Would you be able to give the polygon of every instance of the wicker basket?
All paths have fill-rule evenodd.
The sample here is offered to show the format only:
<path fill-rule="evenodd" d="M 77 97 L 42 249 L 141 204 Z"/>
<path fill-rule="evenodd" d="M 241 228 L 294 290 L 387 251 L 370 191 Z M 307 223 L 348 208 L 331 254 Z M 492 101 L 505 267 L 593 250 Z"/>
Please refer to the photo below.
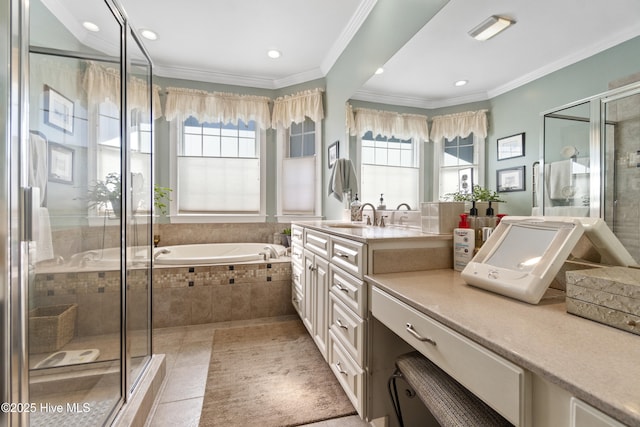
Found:
<path fill-rule="evenodd" d="M 77 313 L 77 304 L 68 304 L 35 308 L 29 312 L 29 353 L 40 353 L 57 351 L 72 339 L 75 334 L 75 328 Z"/>

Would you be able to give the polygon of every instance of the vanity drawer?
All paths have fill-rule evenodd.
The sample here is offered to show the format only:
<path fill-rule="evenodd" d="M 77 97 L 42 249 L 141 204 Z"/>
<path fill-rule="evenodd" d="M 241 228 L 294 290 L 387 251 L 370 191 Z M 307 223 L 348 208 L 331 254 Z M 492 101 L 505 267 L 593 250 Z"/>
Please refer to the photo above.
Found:
<path fill-rule="evenodd" d="M 302 317 L 303 299 L 301 291 L 294 285 L 292 283 L 292 304 L 294 308 L 300 317 Z"/>
<path fill-rule="evenodd" d="M 304 238 L 304 247 L 309 250 L 318 255 L 319 255 L 328 260 L 329 258 L 330 240 L 329 235 L 309 229 L 305 229 Z"/>
<path fill-rule="evenodd" d="M 358 413 L 362 416 L 364 405 L 364 393 L 363 389 L 364 383 L 364 371 L 353 361 L 332 331 L 329 331 L 329 364 L 331 369 Z"/>
<path fill-rule="evenodd" d="M 365 252 L 365 245 L 362 243 L 332 236 L 331 241 L 331 262 L 339 266 L 348 272 L 359 278 L 363 278 L 363 275 L 366 269 Z"/>
<path fill-rule="evenodd" d="M 332 293 L 330 293 L 330 314 L 329 321 L 330 329 L 341 342 L 346 350 L 358 365 L 362 366 L 364 362 L 364 322 L 362 318 L 358 316 L 349 309 Z"/>
<path fill-rule="evenodd" d="M 301 293 L 302 293 L 302 288 L 303 284 L 302 279 L 303 268 L 302 265 L 299 265 L 293 262 L 292 267 L 292 283 L 295 288 Z"/>
<path fill-rule="evenodd" d="M 351 275 L 346 273 L 342 270 L 330 263 L 330 290 L 348 307 L 361 317 L 365 317 L 366 312 L 367 294 L 367 288 L 362 280 L 358 279 Z"/>
<path fill-rule="evenodd" d="M 303 245 L 304 229 L 304 228 L 296 225 L 292 225 L 291 230 L 291 241 L 292 247 L 295 243 L 301 246 Z"/>
<path fill-rule="evenodd" d="M 303 248 L 302 243 L 298 243 L 300 244 L 292 244 L 291 251 L 291 257 L 292 265 L 297 265 L 302 266 L 303 264 Z"/>
<path fill-rule="evenodd" d="M 371 298 L 371 313 L 390 329 L 484 401 L 516 426 L 525 425 L 527 402 L 530 398 L 530 375 L 521 368 L 427 316 L 377 288 L 373 286 Z"/>

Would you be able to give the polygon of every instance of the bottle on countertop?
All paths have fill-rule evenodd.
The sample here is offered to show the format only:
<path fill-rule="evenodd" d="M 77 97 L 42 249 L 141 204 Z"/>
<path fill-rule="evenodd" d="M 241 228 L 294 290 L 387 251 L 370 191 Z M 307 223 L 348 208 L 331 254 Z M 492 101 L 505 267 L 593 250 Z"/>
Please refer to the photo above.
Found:
<path fill-rule="evenodd" d="M 467 220 L 468 214 L 464 213 L 460 215 L 460 221 L 457 228 L 453 230 L 453 258 L 454 270 L 458 271 L 462 271 L 471 260 L 473 258 L 475 245 L 475 231 Z"/>
<path fill-rule="evenodd" d="M 355 222 L 359 222 L 362 221 L 362 214 L 361 207 L 362 205 L 358 198 L 358 194 L 356 192 L 355 197 L 355 199 L 351 202 L 350 207 L 350 213 L 351 221 Z"/>
<path fill-rule="evenodd" d="M 376 209 L 380 210 L 384 210 L 386 209 L 386 205 L 384 204 L 383 193 L 381 193 L 379 201 L 380 201 L 378 207 Z"/>

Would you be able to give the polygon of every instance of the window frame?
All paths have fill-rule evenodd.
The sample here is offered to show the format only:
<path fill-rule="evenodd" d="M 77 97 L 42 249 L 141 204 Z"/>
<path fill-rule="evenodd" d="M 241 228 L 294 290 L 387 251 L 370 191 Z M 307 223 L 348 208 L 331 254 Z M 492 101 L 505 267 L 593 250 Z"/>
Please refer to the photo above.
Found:
<path fill-rule="evenodd" d="M 287 222 L 303 220 L 315 220 L 322 219 L 322 126 L 322 122 L 315 122 L 315 162 L 314 160 L 316 178 L 314 192 L 314 212 L 309 214 L 289 214 L 283 213 L 283 162 L 285 158 L 289 158 L 290 136 L 291 133 L 290 128 L 284 128 L 280 123 L 277 128 L 276 146 L 277 160 L 276 175 L 277 199 L 276 218 L 278 222 Z"/>
<path fill-rule="evenodd" d="M 424 202 L 425 198 L 425 185 L 426 167 L 424 159 L 425 159 L 425 141 L 420 138 L 415 138 L 410 138 L 413 148 L 413 155 L 416 166 L 414 167 L 418 169 L 418 190 L 416 206 L 411 205 L 412 210 L 420 210 L 420 204 Z M 356 135 L 357 147 L 356 163 L 357 163 L 356 173 L 360 187 L 359 198 L 362 203 L 366 202 L 362 197 L 362 173 L 363 161 L 362 156 L 363 142 L 363 135 Z M 408 168 L 405 166 L 383 165 L 366 163 L 375 166 L 399 167 Z M 367 201 L 377 206 L 378 202 L 378 197 L 373 201 Z M 377 131 L 373 130 L 369 130 L 376 136 L 373 136 L 374 140 L 378 135 Z M 387 210 L 395 210 L 395 207 L 387 205 Z"/>
<path fill-rule="evenodd" d="M 172 199 L 170 203 L 170 209 L 168 217 L 171 223 L 234 223 L 257 222 L 266 222 L 266 182 L 267 178 L 266 169 L 267 158 L 266 143 L 266 131 L 256 125 L 256 129 L 257 147 L 259 151 L 258 156 L 260 167 L 260 205 L 258 213 L 200 213 L 194 214 L 178 212 L 178 194 L 172 194 Z M 170 157 L 169 161 L 170 169 L 170 185 L 172 189 L 178 188 L 178 155 L 184 132 L 184 120 L 175 119 L 170 122 L 169 132 L 170 150 Z"/>
<path fill-rule="evenodd" d="M 439 141 L 433 141 L 434 147 L 434 178 L 432 190 L 434 196 L 434 200 L 446 200 L 445 194 L 440 194 L 441 188 L 442 174 L 444 170 L 459 170 L 471 167 L 473 168 L 473 181 L 474 185 L 484 186 L 485 166 L 484 160 L 485 156 L 485 138 L 480 138 L 473 134 L 473 141 L 474 163 L 471 165 L 443 166 L 443 162 L 445 143 L 444 137 Z M 456 136 L 458 139 L 460 136 Z"/>

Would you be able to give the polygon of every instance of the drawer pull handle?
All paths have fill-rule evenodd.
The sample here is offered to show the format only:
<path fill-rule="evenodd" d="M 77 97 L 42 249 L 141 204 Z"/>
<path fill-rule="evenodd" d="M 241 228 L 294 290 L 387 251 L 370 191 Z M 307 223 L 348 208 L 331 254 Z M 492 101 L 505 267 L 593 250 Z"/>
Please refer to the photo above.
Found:
<path fill-rule="evenodd" d="M 349 291 L 348 289 L 343 287 L 341 284 L 337 283 L 336 282 L 335 286 L 337 289 L 343 292 L 348 293 Z"/>
<path fill-rule="evenodd" d="M 340 319 L 337 319 L 336 322 L 337 326 L 346 330 L 348 330 L 348 327 L 345 325 L 344 325 Z"/>
<path fill-rule="evenodd" d="M 310 272 L 311 271 L 313 272 L 317 270 L 317 268 L 310 265 L 308 268 Z"/>
<path fill-rule="evenodd" d="M 423 337 L 414 329 L 412 324 L 407 322 L 406 326 L 406 330 L 417 339 L 422 342 L 426 342 L 433 345 L 434 346 L 436 346 L 436 342 L 433 340 L 429 338 Z"/>
<path fill-rule="evenodd" d="M 336 252 L 336 255 L 339 257 L 347 259 L 349 258 L 349 255 L 344 253 L 338 252 Z"/>
<path fill-rule="evenodd" d="M 300 275 L 298 274 L 294 274 L 294 279 L 297 281 L 301 280 L 300 279 Z"/>
<path fill-rule="evenodd" d="M 339 373 L 344 374 L 342 375 L 348 376 L 348 373 L 344 370 L 342 368 L 339 361 L 335 365 Z"/>
<path fill-rule="evenodd" d="M 630 320 L 626 323 L 630 326 L 633 327 L 640 326 L 640 322 L 634 321 L 635 320 Z"/>

